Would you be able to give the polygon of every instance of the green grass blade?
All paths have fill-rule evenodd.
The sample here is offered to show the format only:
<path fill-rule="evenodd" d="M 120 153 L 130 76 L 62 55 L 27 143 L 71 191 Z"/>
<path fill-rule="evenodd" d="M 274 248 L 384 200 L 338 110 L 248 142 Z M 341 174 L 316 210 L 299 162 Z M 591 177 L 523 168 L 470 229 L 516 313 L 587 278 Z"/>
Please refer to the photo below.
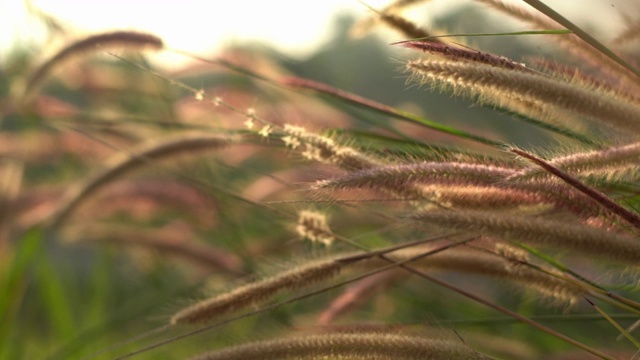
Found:
<path fill-rule="evenodd" d="M 18 344 L 20 343 L 17 337 L 19 332 L 18 318 L 24 295 L 26 291 L 28 280 L 28 271 L 34 260 L 41 251 L 43 244 L 43 232 L 39 229 L 31 229 L 24 234 L 16 243 L 14 251 L 15 255 L 0 275 L 0 358 L 10 358 L 22 350 Z"/>
<path fill-rule="evenodd" d="M 528 4 L 560 24 L 597 50 L 634 74 L 638 77 L 640 77 L 640 70 L 630 64 L 612 51 L 588 33 L 566 18 L 539 0 L 523 0 Z"/>
<path fill-rule="evenodd" d="M 633 344 L 639 349 L 640 349 L 640 342 L 637 340 L 627 331 L 621 326 L 610 316 L 603 310 L 592 302 L 589 299 L 585 298 L 589 303 L 591 305 L 610 323 L 623 335 Z"/>
<path fill-rule="evenodd" d="M 501 142 L 470 133 L 432 121 L 372 100 L 364 98 L 358 95 L 320 83 L 306 79 L 296 78 L 290 78 L 282 81 L 283 85 L 295 88 L 310 90 L 345 102 L 363 108 L 368 109 L 377 113 L 418 124 L 430 129 L 460 138 L 495 147 L 501 147 L 505 144 Z"/>
<path fill-rule="evenodd" d="M 453 34 L 439 35 L 420 38 L 412 39 L 413 40 L 429 40 L 441 38 L 458 37 L 478 37 L 493 36 L 491 37 L 500 36 L 511 36 L 534 35 L 564 35 L 573 33 L 569 30 L 565 29 L 554 29 L 550 30 L 535 30 L 527 31 L 505 32 L 478 33 L 463 33 Z"/>
<path fill-rule="evenodd" d="M 55 338 L 60 340 L 64 340 L 72 338 L 76 332 L 77 326 L 76 326 L 71 306 L 69 302 L 69 294 L 62 279 L 66 278 L 62 271 L 55 268 L 44 253 L 37 262 L 35 271 L 36 275 L 36 286 L 38 290 L 48 318 L 52 331 L 56 333 Z"/>

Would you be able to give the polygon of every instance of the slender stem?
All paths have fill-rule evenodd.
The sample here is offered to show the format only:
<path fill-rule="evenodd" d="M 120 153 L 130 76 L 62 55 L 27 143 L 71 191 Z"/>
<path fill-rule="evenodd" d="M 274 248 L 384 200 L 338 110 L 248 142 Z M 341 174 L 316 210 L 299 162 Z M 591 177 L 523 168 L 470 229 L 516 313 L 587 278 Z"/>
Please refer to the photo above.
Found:
<path fill-rule="evenodd" d="M 605 354 L 582 343 L 541 324 L 499 305 L 493 303 L 467 291 L 442 280 L 435 278 L 424 272 L 402 264 L 398 266 L 434 283 L 454 291 L 462 295 L 496 310 L 546 333 L 556 337 L 562 340 L 586 351 L 603 359 L 609 359 L 613 360 L 613 358 Z"/>
<path fill-rule="evenodd" d="M 566 173 L 547 162 L 529 153 L 512 147 L 509 151 L 521 156 L 531 161 L 545 170 L 566 182 L 569 185 L 575 188 L 591 198 L 609 210 L 622 218 L 640 230 L 640 216 L 628 210 L 615 202 L 604 194 L 596 190 L 589 187 L 576 178 Z"/>
<path fill-rule="evenodd" d="M 612 51 L 588 33 L 548 6 L 539 0 L 523 0 L 537 10 L 544 14 L 571 31 L 577 36 L 591 46 L 615 62 L 639 77 L 640 77 L 640 71 Z"/>

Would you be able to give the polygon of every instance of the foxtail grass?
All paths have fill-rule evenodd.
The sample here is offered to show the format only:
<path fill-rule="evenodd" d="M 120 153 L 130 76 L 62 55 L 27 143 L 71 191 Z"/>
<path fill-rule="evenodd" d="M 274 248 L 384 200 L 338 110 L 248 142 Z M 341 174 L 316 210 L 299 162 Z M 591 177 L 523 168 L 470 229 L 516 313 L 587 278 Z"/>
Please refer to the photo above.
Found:
<path fill-rule="evenodd" d="M 486 212 L 471 210 L 457 211 L 436 210 L 432 211 L 420 211 L 409 215 L 415 220 L 453 229 L 475 231 L 485 235 L 500 237 L 510 241 L 523 242 L 534 246 L 542 245 L 562 250 L 568 253 L 578 253 L 635 264 L 640 263 L 640 242 L 635 238 L 577 224 L 526 216 L 520 216 L 502 212 Z"/>
<path fill-rule="evenodd" d="M 29 99 L 46 80 L 52 73 L 55 69 L 74 57 L 83 55 L 88 52 L 105 51 L 122 48 L 127 49 L 141 50 L 147 48 L 159 50 L 163 47 L 163 41 L 158 37 L 154 35 L 145 33 L 129 31 L 116 31 L 114 32 L 104 33 L 90 36 L 72 43 L 61 50 L 37 68 L 28 79 L 25 86 L 24 95 L 25 99 Z"/>
<path fill-rule="evenodd" d="M 640 130 L 640 107 L 603 91 L 594 91 L 575 86 L 543 75 L 505 69 L 484 64 L 452 61 L 422 60 L 412 60 L 407 63 L 407 70 L 413 74 L 413 78 L 420 83 L 439 83 L 459 94 L 477 98 L 482 103 L 488 103 L 517 111 L 522 110 L 521 104 L 532 106 L 535 111 L 534 115 L 547 114 L 547 121 L 558 122 L 561 120 L 554 117 L 554 111 L 558 109 L 581 115 L 594 121 L 594 125 L 626 131 L 637 137 Z"/>
<path fill-rule="evenodd" d="M 276 295 L 277 293 L 287 289 L 296 289 L 329 279 L 339 274 L 342 267 L 348 263 L 339 259 L 331 258 L 311 262 L 254 283 L 248 284 L 226 293 L 201 301 L 181 310 L 173 315 L 170 321 L 171 325 L 190 324 L 202 324 L 211 322 L 221 316 L 241 310 L 247 307 L 269 299 Z"/>
<path fill-rule="evenodd" d="M 426 338 L 422 336 L 384 333 L 344 333 L 330 334 L 318 334 L 249 343 L 226 349 L 197 356 L 192 360 L 225 360 L 257 358 L 267 359 L 325 359 L 329 357 L 356 359 L 413 359 L 417 360 L 430 359 L 491 359 L 491 357 L 475 351 L 459 341 Z"/>
<path fill-rule="evenodd" d="M 153 140 L 141 145 L 130 152 L 124 152 L 116 155 L 107 161 L 107 167 L 81 183 L 70 188 L 63 196 L 56 212 L 52 215 L 50 223 L 53 228 L 62 224 L 72 212 L 94 192 L 101 187 L 113 181 L 124 174 L 146 165 L 152 165 L 154 161 L 173 156 L 188 154 L 205 150 L 219 149 L 232 143 L 234 139 L 228 136 L 213 134 L 178 134 L 162 140 Z"/>
<path fill-rule="evenodd" d="M 170 225 L 159 229 L 142 229 L 138 226 L 129 226 L 109 224 L 86 226 L 76 225 L 68 227 L 64 230 L 65 237 L 74 243 L 81 243 L 85 244 L 98 243 L 109 245 L 117 245 L 132 248 L 141 248 L 155 251 L 170 257 L 179 257 L 189 263 L 231 275 L 243 275 L 241 259 L 235 254 L 217 247 L 192 239 L 193 235 L 179 226 L 173 230 Z"/>

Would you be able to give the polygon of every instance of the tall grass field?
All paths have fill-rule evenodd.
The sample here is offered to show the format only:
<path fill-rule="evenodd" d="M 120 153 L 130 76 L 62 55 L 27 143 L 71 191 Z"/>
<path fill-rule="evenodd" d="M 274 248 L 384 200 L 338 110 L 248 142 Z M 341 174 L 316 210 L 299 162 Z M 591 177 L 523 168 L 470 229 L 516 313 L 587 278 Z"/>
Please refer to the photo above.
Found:
<path fill-rule="evenodd" d="M 0 359 L 639 359 L 640 351 L 640 7 L 632 1 L 611 1 L 611 10 L 593 15 L 591 24 L 542 0 L 473 0 L 451 3 L 452 11 L 433 15 L 430 1 L 397 0 L 377 9 L 364 4 L 358 18 L 337 18 L 333 39 L 310 57 L 297 60 L 257 44 L 238 44 L 205 58 L 169 47 L 155 34 L 121 30 L 79 35 L 45 13 L 36 14 L 50 27 L 50 45 L 36 51 L 16 51 L 0 63 Z M 149 56 L 163 52 L 186 58 L 183 66 L 156 66 Z"/>

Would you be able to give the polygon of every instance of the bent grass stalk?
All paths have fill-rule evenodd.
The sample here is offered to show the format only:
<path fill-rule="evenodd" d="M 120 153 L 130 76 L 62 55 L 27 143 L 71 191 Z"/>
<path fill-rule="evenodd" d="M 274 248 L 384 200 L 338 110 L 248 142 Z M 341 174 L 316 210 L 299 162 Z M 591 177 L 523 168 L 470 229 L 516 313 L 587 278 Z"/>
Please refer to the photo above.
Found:
<path fill-rule="evenodd" d="M 71 242 L 116 244 L 128 247 L 148 248 L 170 256 L 177 256 L 197 265 L 235 275 L 242 275 L 242 263 L 239 257 L 235 254 L 208 244 L 196 242 L 188 238 L 190 234 L 183 234 L 164 228 L 157 230 L 140 229 L 139 227 L 109 224 L 103 225 L 93 225 L 87 226 L 75 225 L 65 229 L 65 237 L 70 238 Z"/>
<path fill-rule="evenodd" d="M 37 68 L 30 77 L 27 82 L 25 88 L 23 98 L 28 100 L 57 67 L 73 57 L 83 55 L 90 51 L 103 51 L 121 48 L 140 50 L 148 48 L 158 50 L 163 47 L 163 40 L 153 34 L 129 31 L 116 31 L 114 32 L 104 33 L 90 36 L 86 38 L 73 43 L 64 48 Z"/>
<path fill-rule="evenodd" d="M 614 360 L 611 357 L 593 348 L 556 331 L 550 328 L 506 308 L 487 300 L 459 287 L 453 285 L 445 281 L 436 278 L 422 271 L 409 266 L 409 262 L 421 259 L 428 255 L 436 254 L 448 248 L 439 248 L 420 255 L 400 262 L 396 262 L 384 255 L 380 257 L 391 264 L 390 266 L 396 265 L 407 271 L 433 283 L 460 294 L 461 295 L 509 316 L 563 341 L 573 345 L 603 359 Z"/>
<path fill-rule="evenodd" d="M 117 154 L 107 161 L 107 168 L 94 175 L 82 183 L 70 188 L 63 196 L 55 212 L 50 219 L 50 226 L 55 227 L 60 226 L 74 210 L 92 194 L 101 187 L 129 172 L 146 165 L 154 164 L 154 160 L 208 150 L 219 149 L 239 140 L 232 137 L 215 134 L 201 134 L 189 133 L 187 134 L 179 134 L 171 136 L 166 139 L 149 141 L 128 152 Z"/>

